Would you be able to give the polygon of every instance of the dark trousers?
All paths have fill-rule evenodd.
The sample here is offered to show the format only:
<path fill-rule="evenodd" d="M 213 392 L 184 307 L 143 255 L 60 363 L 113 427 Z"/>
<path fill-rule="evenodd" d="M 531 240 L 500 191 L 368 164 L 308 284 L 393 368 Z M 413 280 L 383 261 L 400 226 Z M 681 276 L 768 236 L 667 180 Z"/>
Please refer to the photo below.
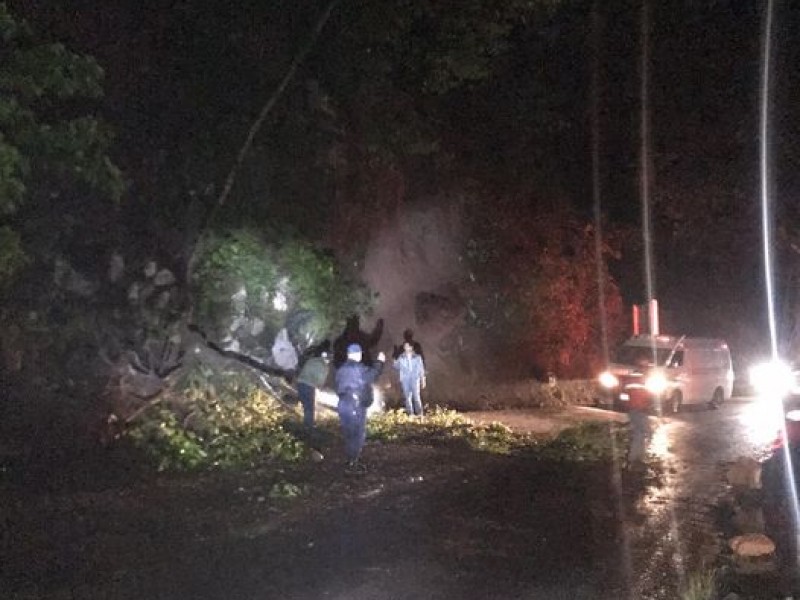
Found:
<path fill-rule="evenodd" d="M 297 390 L 304 414 L 303 421 L 304 427 L 308 433 L 313 429 L 315 416 L 315 395 L 316 389 L 312 386 L 308 384 L 300 382 L 297 386 Z"/>
<path fill-rule="evenodd" d="M 346 457 L 348 461 L 353 461 L 357 460 L 365 443 L 366 433 L 366 407 L 362 406 L 358 398 L 350 394 L 339 395 L 338 410 L 344 441 Z"/>

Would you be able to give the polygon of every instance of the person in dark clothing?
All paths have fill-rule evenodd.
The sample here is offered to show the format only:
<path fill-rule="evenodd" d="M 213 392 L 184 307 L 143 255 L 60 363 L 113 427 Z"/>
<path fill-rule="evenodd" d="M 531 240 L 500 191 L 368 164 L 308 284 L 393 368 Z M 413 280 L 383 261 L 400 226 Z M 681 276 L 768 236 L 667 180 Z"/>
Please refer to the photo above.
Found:
<path fill-rule="evenodd" d="M 314 429 L 315 403 L 316 390 L 324 386 L 330 372 L 330 356 L 328 352 L 322 351 L 319 356 L 308 359 L 303 366 L 297 378 L 297 390 L 304 413 L 304 429 L 307 436 L 312 437 Z"/>
<path fill-rule="evenodd" d="M 385 356 L 383 352 L 378 353 L 376 365 L 370 366 L 362 364 L 362 347 L 358 344 L 350 344 L 347 348 L 347 361 L 336 371 L 336 390 L 339 398 L 337 411 L 339 415 L 344 440 L 347 463 L 346 472 L 353 474 L 365 473 L 366 468 L 360 461 L 360 455 L 366 438 L 366 420 L 367 410 L 372 402 L 372 385 L 382 371 L 385 361 Z"/>
<path fill-rule="evenodd" d="M 403 336 L 403 343 L 398 346 L 394 346 L 393 359 L 399 358 L 403 353 L 405 344 L 411 344 L 412 347 L 415 354 L 419 355 L 424 363 L 424 355 L 421 343 L 413 339 L 413 330 L 409 328 L 404 331 Z"/>
<path fill-rule="evenodd" d="M 358 344 L 362 350 L 362 364 L 372 367 L 374 352 L 383 334 L 384 320 L 379 318 L 370 333 L 361 329 L 361 323 L 359 315 L 353 315 L 347 319 L 344 330 L 340 336 L 334 340 L 333 349 L 333 364 L 336 369 L 340 368 L 347 360 L 347 348 L 352 344 Z M 369 402 L 371 406 L 373 398 L 373 387 L 368 385 Z"/>
<path fill-rule="evenodd" d="M 342 334 L 335 339 L 333 345 L 333 366 L 338 369 L 347 361 L 347 349 L 350 344 L 358 344 L 362 349 L 362 362 L 368 366 L 372 366 L 373 353 L 377 346 L 383 334 L 384 323 L 383 319 L 378 319 L 372 331 L 368 332 L 361 329 L 361 322 L 359 316 L 355 315 L 348 318 Z"/>

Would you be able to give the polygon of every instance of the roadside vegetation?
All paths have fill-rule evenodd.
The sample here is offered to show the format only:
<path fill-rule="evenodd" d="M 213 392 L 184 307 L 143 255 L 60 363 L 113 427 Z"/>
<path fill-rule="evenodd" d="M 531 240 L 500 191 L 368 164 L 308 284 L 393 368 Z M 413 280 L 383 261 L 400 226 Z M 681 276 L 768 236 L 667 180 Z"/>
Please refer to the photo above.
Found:
<path fill-rule="evenodd" d="M 224 469 L 249 468 L 266 464 L 288 465 L 309 456 L 311 451 L 299 433 L 299 408 L 267 392 L 242 374 L 230 373 L 212 376 L 211 370 L 198 367 L 188 373 L 161 402 L 142 414 L 123 435 L 122 441 L 144 456 L 152 467 L 160 471 L 178 471 L 220 468 Z M 367 430 L 368 441 L 389 444 L 462 444 L 475 451 L 505 455 L 525 451 L 542 460 L 581 462 L 611 458 L 624 444 L 625 430 L 617 425 L 594 423 L 582 424 L 564 431 L 556 437 L 543 438 L 515 432 L 501 423 L 480 424 L 472 421 L 463 412 L 433 406 L 423 418 L 408 416 L 403 410 L 391 410 L 368 419 Z M 323 451 L 336 445 L 339 434 L 339 422 L 335 417 L 318 419 Z"/>
<path fill-rule="evenodd" d="M 443 441 L 462 441 L 474 449 L 500 454 L 507 454 L 532 442 L 531 438 L 516 434 L 509 428 L 499 423 L 484 425 L 474 423 L 461 412 L 437 407 L 431 410 L 422 418 L 407 415 L 402 409 L 393 410 L 374 417 L 368 421 L 367 427 L 368 439 L 385 442 L 404 442 L 421 440 L 430 442 Z"/>
<path fill-rule="evenodd" d="M 159 471 L 173 471 L 212 468 L 251 467 L 266 460 L 287 463 L 297 461 L 303 454 L 305 446 L 286 429 L 289 414 L 276 398 L 258 387 L 241 374 L 231 373 L 216 375 L 212 381 L 210 370 L 198 367 L 189 372 L 161 404 L 142 415 L 125 434 L 125 438 Z"/>
<path fill-rule="evenodd" d="M 717 572 L 712 569 L 706 569 L 694 572 L 689 575 L 685 586 L 680 595 L 680 600 L 714 600 L 717 596 Z"/>

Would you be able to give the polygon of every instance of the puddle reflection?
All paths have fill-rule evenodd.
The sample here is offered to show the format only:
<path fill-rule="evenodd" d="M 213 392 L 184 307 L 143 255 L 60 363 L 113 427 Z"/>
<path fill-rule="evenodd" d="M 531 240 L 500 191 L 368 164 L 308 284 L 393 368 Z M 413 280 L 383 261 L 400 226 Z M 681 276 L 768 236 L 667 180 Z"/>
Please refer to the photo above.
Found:
<path fill-rule="evenodd" d="M 775 441 L 783 425 L 783 411 L 781 403 L 773 402 L 754 402 L 744 407 L 739 416 L 739 421 L 747 440 L 756 447 L 768 446 Z"/>
<path fill-rule="evenodd" d="M 672 449 L 671 437 L 671 433 L 677 423 L 664 422 L 662 421 L 654 426 L 650 441 L 649 453 L 659 459 L 663 459 L 667 458 Z"/>
<path fill-rule="evenodd" d="M 676 439 L 684 423 L 667 419 L 653 419 L 648 451 L 652 460 L 646 473 L 636 482 L 629 482 L 636 490 L 630 489 L 635 495 L 627 517 L 635 526 L 631 540 L 630 556 L 634 559 L 629 568 L 631 576 L 630 599 L 645 597 L 645 591 L 662 588 L 666 589 L 677 585 L 668 578 L 676 576 L 678 589 L 685 579 L 684 548 L 675 502 L 681 487 L 680 475 L 674 465 Z"/>

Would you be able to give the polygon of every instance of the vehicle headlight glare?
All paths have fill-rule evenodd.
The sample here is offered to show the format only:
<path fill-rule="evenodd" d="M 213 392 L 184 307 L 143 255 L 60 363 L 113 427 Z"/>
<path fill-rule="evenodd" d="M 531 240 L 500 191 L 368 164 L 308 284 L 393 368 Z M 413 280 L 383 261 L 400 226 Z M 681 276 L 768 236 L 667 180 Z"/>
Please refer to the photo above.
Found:
<path fill-rule="evenodd" d="M 757 364 L 751 368 L 749 373 L 750 377 L 750 382 L 753 387 L 755 392 L 762 398 L 774 398 L 781 399 L 794 387 L 794 378 L 790 367 L 785 363 L 778 360 Z"/>
<path fill-rule="evenodd" d="M 648 376 L 645 382 L 645 389 L 652 394 L 657 395 L 663 393 L 667 388 L 668 383 L 666 378 L 663 374 L 655 373 Z"/>
<path fill-rule="evenodd" d="M 619 384 L 619 380 L 614 374 L 609 371 L 604 371 L 606 372 L 601 373 L 598 379 L 600 384 L 605 388 L 609 389 L 617 387 Z"/>

